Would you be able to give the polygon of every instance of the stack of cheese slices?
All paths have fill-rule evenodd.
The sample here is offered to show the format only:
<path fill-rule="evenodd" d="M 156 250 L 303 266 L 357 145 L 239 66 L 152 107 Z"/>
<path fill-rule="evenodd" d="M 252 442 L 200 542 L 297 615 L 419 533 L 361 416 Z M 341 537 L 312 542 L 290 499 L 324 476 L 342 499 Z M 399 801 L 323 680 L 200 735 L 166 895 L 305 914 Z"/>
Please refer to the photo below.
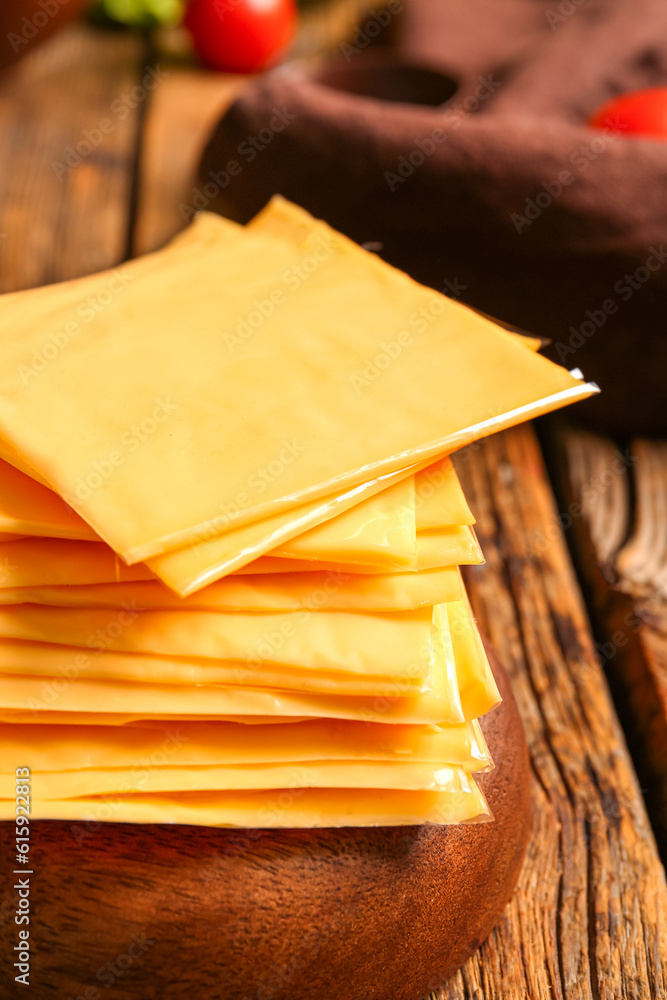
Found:
<path fill-rule="evenodd" d="M 246 228 L 206 213 L 165 249 L 103 274 L 2 297 L 0 354 L 0 819 L 13 816 L 16 768 L 30 768 L 32 817 L 272 827 L 453 823 L 488 818 L 489 810 L 474 775 L 493 766 L 478 720 L 500 700 L 465 593 L 459 566 L 483 561 L 450 454 L 482 436 L 593 393 L 595 388 L 536 354 L 535 342 L 515 336 L 480 315 L 418 284 L 291 204 L 276 198 Z"/>

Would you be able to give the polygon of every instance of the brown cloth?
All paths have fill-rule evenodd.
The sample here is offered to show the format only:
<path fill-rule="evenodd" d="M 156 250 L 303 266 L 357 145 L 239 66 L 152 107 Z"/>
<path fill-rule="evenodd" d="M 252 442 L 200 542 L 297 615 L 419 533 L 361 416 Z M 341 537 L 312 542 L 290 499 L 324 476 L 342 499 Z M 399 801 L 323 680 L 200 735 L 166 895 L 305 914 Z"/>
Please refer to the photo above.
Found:
<path fill-rule="evenodd" d="M 625 137 L 614 120 L 604 132 L 588 128 L 585 120 L 607 99 L 625 91 L 667 83 L 667 4 L 659 0 L 395 0 L 375 9 L 334 61 L 317 69 L 289 65 L 258 79 L 245 89 L 215 129 L 200 164 L 199 202 L 245 222 L 278 191 L 421 280 L 509 323 L 552 340 L 551 356 L 600 384 L 603 394 L 578 408 L 579 415 L 609 430 L 663 435 L 667 430 L 667 339 L 664 330 L 667 301 L 667 141 Z"/>

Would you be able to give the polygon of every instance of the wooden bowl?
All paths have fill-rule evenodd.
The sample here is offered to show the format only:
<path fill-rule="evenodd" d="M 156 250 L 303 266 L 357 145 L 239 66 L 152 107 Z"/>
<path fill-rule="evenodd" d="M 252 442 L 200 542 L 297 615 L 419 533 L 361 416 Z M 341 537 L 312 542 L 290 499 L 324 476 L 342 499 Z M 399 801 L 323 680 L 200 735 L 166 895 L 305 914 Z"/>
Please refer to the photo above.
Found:
<path fill-rule="evenodd" d="M 31 955 L 30 1000 L 122 998 L 126 1000 L 332 1000 L 418 1000 L 450 976 L 490 933 L 515 887 L 531 825 L 529 761 L 523 729 L 505 672 L 493 663 L 504 701 L 482 724 L 497 766 L 481 779 L 496 821 L 471 826 L 271 831 L 103 823 L 92 825 L 42 821 L 32 824 L 33 901 L 30 928 Z M 12 950 L 18 939 L 13 900 L 6 897 L 0 912 L 0 978 L 9 984 L 14 978 Z M 14 827 L 0 823 L 0 854 L 5 860 L 4 884 L 9 885 Z"/>

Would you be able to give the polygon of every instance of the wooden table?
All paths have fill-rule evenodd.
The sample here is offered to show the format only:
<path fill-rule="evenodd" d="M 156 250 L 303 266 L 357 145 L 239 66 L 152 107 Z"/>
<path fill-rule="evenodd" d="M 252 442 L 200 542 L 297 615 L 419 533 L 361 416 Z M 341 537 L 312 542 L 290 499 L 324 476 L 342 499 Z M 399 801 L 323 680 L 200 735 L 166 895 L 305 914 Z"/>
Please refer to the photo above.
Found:
<path fill-rule="evenodd" d="M 534 430 L 527 426 L 494 437 L 461 453 L 457 463 L 473 510 L 488 563 L 467 575 L 475 610 L 510 673 L 525 724 L 533 767 L 534 829 L 519 887 L 499 926 L 474 957 L 435 995 L 443 1000 L 529 997 L 533 1000 L 617 1000 L 624 998 L 667 998 L 667 887 L 638 781 L 596 651 L 582 591 L 569 554 L 562 524 L 576 541 L 588 582 L 598 579 L 594 605 L 606 628 L 613 628 L 612 597 L 632 602 L 650 599 L 650 623 L 625 627 L 633 641 L 628 655 L 609 657 L 630 686 L 629 719 L 650 726 L 650 761 L 646 743 L 637 745 L 652 770 L 654 815 L 666 812 L 654 768 L 667 760 L 667 642 L 659 600 L 634 581 L 635 590 L 615 586 L 624 575 L 614 562 L 616 549 L 629 535 L 630 508 L 621 474 L 613 482 L 614 499 L 561 518 Z M 194 166 L 207 132 L 243 81 L 204 73 L 154 53 L 140 37 L 71 28 L 34 53 L 0 86 L 0 284 L 5 292 L 92 272 L 159 246 L 185 223 L 178 205 L 192 203 Z M 610 444 L 572 431 L 560 431 L 559 446 L 564 503 L 572 504 L 583 482 L 599 474 Z M 663 449 L 643 501 L 635 547 L 626 548 L 625 567 L 641 565 L 641 550 L 657 545 L 650 526 L 667 526 Z M 33 997 L 53 996 L 47 984 L 34 985 Z M 315 46 L 317 24 L 311 23 L 305 37 Z M 101 995 L 122 997 L 117 986 Z"/>

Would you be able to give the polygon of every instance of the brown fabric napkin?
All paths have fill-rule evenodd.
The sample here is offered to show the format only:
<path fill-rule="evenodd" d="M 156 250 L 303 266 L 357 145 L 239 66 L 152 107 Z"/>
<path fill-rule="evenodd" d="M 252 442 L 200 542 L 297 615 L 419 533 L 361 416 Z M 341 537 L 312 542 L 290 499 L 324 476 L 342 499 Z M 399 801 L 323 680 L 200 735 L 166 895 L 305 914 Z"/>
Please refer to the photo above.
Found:
<path fill-rule="evenodd" d="M 421 280 L 507 322 L 552 340 L 551 356 L 600 384 L 603 393 L 578 409 L 591 422 L 616 431 L 660 434 L 667 432 L 667 410 L 663 404 L 667 374 L 667 338 L 663 332 L 667 302 L 667 141 L 625 137 L 614 120 L 605 131 L 590 130 L 585 119 L 613 94 L 667 82 L 667 8 L 662 0 L 448 0 L 393 0 L 373 12 L 332 62 L 317 69 L 290 64 L 252 82 L 220 121 L 204 153 L 193 207 L 216 208 L 244 222 L 278 191 Z"/>

